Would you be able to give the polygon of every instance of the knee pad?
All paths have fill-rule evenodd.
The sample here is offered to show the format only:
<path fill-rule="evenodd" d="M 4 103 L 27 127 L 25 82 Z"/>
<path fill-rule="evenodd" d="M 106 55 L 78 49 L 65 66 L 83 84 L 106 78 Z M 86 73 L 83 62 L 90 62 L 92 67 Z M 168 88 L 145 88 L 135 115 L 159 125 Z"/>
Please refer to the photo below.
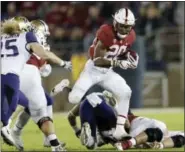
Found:
<path fill-rule="evenodd" d="M 40 129 L 43 124 L 44 123 L 47 121 L 49 121 L 53 122 L 53 120 L 49 117 L 44 117 L 40 119 L 37 124 L 39 127 Z"/>
<path fill-rule="evenodd" d="M 147 133 L 148 138 L 148 142 L 152 142 L 156 141 L 160 142 L 162 140 L 163 136 L 163 132 L 158 128 L 149 128 L 145 130 L 146 135 Z"/>
<path fill-rule="evenodd" d="M 88 99 L 84 101 L 87 102 L 89 102 L 92 107 L 94 108 L 98 105 L 102 103 L 102 100 L 97 94 L 93 93 L 91 94 L 89 94 L 86 98 Z"/>
<path fill-rule="evenodd" d="M 183 146 L 184 146 L 185 142 L 185 137 L 181 135 L 175 135 L 177 136 L 172 136 L 171 139 L 172 139 L 174 143 L 174 147 L 179 148 Z"/>

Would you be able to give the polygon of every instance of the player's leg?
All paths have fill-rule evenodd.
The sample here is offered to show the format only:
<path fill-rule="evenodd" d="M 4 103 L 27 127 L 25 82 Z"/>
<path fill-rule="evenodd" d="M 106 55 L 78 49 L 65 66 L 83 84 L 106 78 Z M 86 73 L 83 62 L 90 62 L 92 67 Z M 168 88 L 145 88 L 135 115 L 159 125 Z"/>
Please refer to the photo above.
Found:
<path fill-rule="evenodd" d="M 11 131 L 12 136 L 14 139 L 16 144 L 19 145 L 19 146 L 22 150 L 24 146 L 23 147 L 23 142 L 21 138 L 22 131 L 24 127 L 25 127 L 28 122 L 30 118 L 30 114 L 28 110 L 26 110 L 28 107 L 28 102 L 29 102 L 28 100 L 22 92 L 20 90 L 20 94 L 19 103 L 20 105 L 24 106 L 24 110 L 22 110 L 19 114 L 13 127 Z"/>
<path fill-rule="evenodd" d="M 25 75 L 23 76 L 25 77 L 21 79 L 21 77 L 20 78 L 21 81 L 22 79 L 22 85 L 21 90 L 29 100 L 29 109 L 31 116 L 34 121 L 39 127 L 40 129 L 49 140 L 51 145 L 52 150 L 54 150 L 58 151 L 59 149 L 62 150 L 63 148 L 61 146 L 55 133 L 54 127 L 52 119 L 48 116 L 47 107 L 47 103 L 43 87 L 42 87 L 40 74 L 37 68 L 31 65 L 26 65 L 23 71 Z M 29 78 L 29 84 L 27 81 Z M 34 77 L 31 76 L 34 75 Z"/>
<path fill-rule="evenodd" d="M 76 104 L 80 102 L 84 96 L 87 91 L 94 85 L 101 81 L 101 80 L 105 74 L 104 74 L 100 71 L 99 71 L 95 68 L 92 60 L 88 60 L 83 71 L 81 73 L 78 79 L 75 83 L 70 93 L 69 94 L 68 99 L 70 103 Z"/>
<path fill-rule="evenodd" d="M 47 92 L 45 92 L 45 94 L 47 101 L 47 108 L 48 116 L 53 119 L 53 107 L 54 99 L 53 101 L 52 96 L 51 98 Z M 49 140 L 44 134 L 44 145 L 43 143 L 44 147 L 50 147 L 51 145 Z M 66 144 L 60 141 L 60 143 L 62 146 L 66 146 L 64 145 Z"/>
<path fill-rule="evenodd" d="M 19 97 L 19 85 L 20 87 L 19 78 L 17 75 L 12 74 L 8 74 L 6 75 L 1 75 L 1 83 L 2 81 L 1 88 L 1 105 L 4 107 L 1 107 L 1 120 L 3 124 L 3 126 L 1 130 L 1 134 L 4 140 L 7 144 L 14 145 L 18 148 L 13 139 L 11 135 L 8 126 L 7 128 L 8 122 L 12 114 L 15 110 L 16 109 Z M 7 98 L 7 111 L 5 112 L 3 108 L 4 108 L 6 100 Z"/>
<path fill-rule="evenodd" d="M 80 135 L 81 144 L 85 146 L 89 149 L 93 149 L 95 148 L 96 132 L 96 121 L 93 106 L 92 108 L 91 104 L 86 100 L 82 102 L 80 108 L 80 112 L 81 128 L 81 137 Z"/>
<path fill-rule="evenodd" d="M 77 137 L 79 138 L 81 131 L 79 127 L 77 125 L 76 117 L 79 116 L 80 104 L 79 102 L 77 105 L 76 105 L 69 111 L 68 116 L 68 121 L 70 125 L 74 131 Z"/>
<path fill-rule="evenodd" d="M 128 112 L 130 102 L 131 92 L 132 92 L 130 88 L 127 84 L 125 80 L 119 75 L 112 70 L 110 70 L 107 74 L 107 75 L 104 79 L 100 84 L 103 88 L 113 93 L 114 96 L 118 102 L 118 106 L 117 111 L 118 112 L 117 121 L 116 129 L 114 135 L 114 136 L 116 139 L 120 139 L 123 137 L 128 136 L 128 135 L 125 130 L 124 127 L 126 120 Z"/>

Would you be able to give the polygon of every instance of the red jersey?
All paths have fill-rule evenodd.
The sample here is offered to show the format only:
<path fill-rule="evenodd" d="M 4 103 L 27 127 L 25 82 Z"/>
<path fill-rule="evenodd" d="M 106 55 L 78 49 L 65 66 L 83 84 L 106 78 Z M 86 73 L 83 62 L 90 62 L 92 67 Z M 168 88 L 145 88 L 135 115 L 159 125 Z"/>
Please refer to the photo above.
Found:
<path fill-rule="evenodd" d="M 107 50 L 106 55 L 105 53 L 105 58 L 115 59 L 116 58 L 121 55 L 126 54 L 126 53 L 129 49 L 135 40 L 136 39 L 136 35 L 134 30 L 132 29 L 128 35 L 123 39 L 119 39 L 114 31 L 114 30 L 113 26 L 105 24 L 98 29 L 96 36 L 94 40 L 92 45 L 90 46 L 89 51 L 90 58 L 93 59 L 94 55 L 94 48 L 96 44 L 98 41 L 99 40 L 103 43 Z"/>
<path fill-rule="evenodd" d="M 31 55 L 30 59 L 27 61 L 27 64 L 30 64 L 34 65 L 40 69 L 40 67 L 44 65 L 46 62 L 46 60 L 40 58 L 40 59 L 34 55 Z"/>

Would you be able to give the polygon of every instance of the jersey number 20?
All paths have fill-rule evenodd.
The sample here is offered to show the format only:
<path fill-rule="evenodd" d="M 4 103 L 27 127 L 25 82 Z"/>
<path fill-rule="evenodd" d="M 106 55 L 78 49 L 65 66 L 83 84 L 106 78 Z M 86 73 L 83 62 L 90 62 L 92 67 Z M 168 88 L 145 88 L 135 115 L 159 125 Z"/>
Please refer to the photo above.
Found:
<path fill-rule="evenodd" d="M 3 45 L 5 48 L 4 49 L 7 50 L 12 50 L 12 53 L 10 54 L 8 54 L 4 52 L 4 53 L 5 54 L 1 53 L 1 57 L 8 56 L 6 57 L 10 57 L 17 56 L 19 54 L 17 46 L 14 44 L 16 41 L 16 39 L 9 39 L 11 40 L 6 40 L 5 42 L 5 46 L 1 40 L 1 50 L 3 50 L 3 49 Z"/>

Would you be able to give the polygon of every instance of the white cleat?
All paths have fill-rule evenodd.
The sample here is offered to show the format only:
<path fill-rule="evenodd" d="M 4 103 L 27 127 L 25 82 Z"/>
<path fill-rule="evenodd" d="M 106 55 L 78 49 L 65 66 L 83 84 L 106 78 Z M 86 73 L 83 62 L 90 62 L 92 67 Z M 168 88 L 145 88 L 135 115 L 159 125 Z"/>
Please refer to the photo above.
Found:
<path fill-rule="evenodd" d="M 113 137 L 118 140 L 122 140 L 122 139 L 131 137 L 125 130 L 124 125 L 119 125 L 118 127 L 117 125 L 115 132 L 113 133 Z"/>
<path fill-rule="evenodd" d="M 52 146 L 51 148 L 52 152 L 57 152 L 66 151 L 68 150 L 64 149 L 66 148 L 61 145 L 57 146 Z"/>
<path fill-rule="evenodd" d="M 62 81 L 55 86 L 52 90 L 50 94 L 52 96 L 54 96 L 63 91 L 64 88 L 69 86 L 70 83 L 68 79 L 63 79 Z"/>
<path fill-rule="evenodd" d="M 11 134 L 15 142 L 16 148 L 17 146 L 19 150 L 23 150 L 24 148 L 23 142 L 21 138 L 21 133 L 19 132 L 17 132 L 13 130 L 11 130 Z"/>
<path fill-rule="evenodd" d="M 13 146 L 15 142 L 8 127 L 7 126 L 3 126 L 5 127 L 2 127 L 1 131 L 1 135 L 5 143 L 6 143 L 11 146 Z"/>
<path fill-rule="evenodd" d="M 100 147 L 106 144 L 99 132 L 99 130 L 97 128 L 96 134 L 97 142 L 97 146 Z"/>
<path fill-rule="evenodd" d="M 89 123 L 85 122 L 82 127 L 81 132 L 80 141 L 81 139 L 81 144 L 85 146 L 89 149 L 91 149 L 95 148 L 95 143 L 94 139 L 91 135 L 91 129 Z"/>
<path fill-rule="evenodd" d="M 116 142 L 118 143 L 114 143 L 113 146 L 119 151 L 123 151 L 123 149 L 121 143 L 122 142 Z"/>

